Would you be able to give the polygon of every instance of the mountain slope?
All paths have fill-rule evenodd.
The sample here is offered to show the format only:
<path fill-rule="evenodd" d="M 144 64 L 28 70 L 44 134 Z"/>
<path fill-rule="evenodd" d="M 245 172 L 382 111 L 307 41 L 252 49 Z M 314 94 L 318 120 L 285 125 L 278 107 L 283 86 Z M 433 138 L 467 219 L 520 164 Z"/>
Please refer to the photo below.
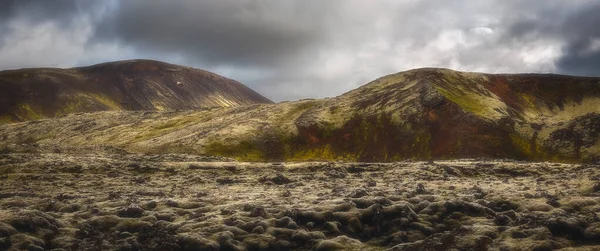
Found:
<path fill-rule="evenodd" d="M 556 147 L 556 137 L 551 137 L 555 131 L 560 130 L 583 118 L 599 121 L 595 112 L 600 112 L 600 79 L 552 75 L 521 74 L 509 75 L 502 74 L 498 75 L 460 72 L 443 69 L 419 69 L 384 77 L 356 90 L 341 96 L 339 100 L 347 100 L 358 112 L 352 116 L 373 121 L 368 125 L 377 125 L 382 120 L 390 120 L 396 128 L 379 130 L 387 132 L 379 136 L 389 141 L 382 144 L 376 143 L 376 139 L 372 139 L 367 150 L 379 145 L 379 150 L 372 151 L 375 159 L 390 157 L 383 148 L 393 145 L 397 147 L 404 146 L 402 150 L 393 152 L 401 153 L 399 157 L 406 157 L 403 153 L 413 151 L 412 156 L 439 158 L 468 157 L 486 157 L 528 159 L 561 159 L 579 159 L 583 157 L 579 150 L 566 147 L 562 147 L 573 143 L 563 142 L 561 146 Z M 592 146 L 597 144 L 597 134 L 590 132 L 588 142 L 589 152 L 585 153 L 586 158 L 597 158 Z M 399 132 L 404 131 L 406 135 L 399 135 L 390 140 L 389 131 Z M 597 128 L 584 126 L 586 130 L 597 130 Z M 574 142 L 577 137 L 563 140 Z"/>
<path fill-rule="evenodd" d="M 217 155 L 252 161 L 271 160 L 303 161 L 314 160 L 394 161 L 406 159 L 501 158 L 579 162 L 600 161 L 600 79 L 554 75 L 518 74 L 513 75 L 472 73 L 427 68 L 408 71 L 383 77 L 338 97 L 319 100 L 306 100 L 268 105 L 257 105 L 189 112 L 168 113 L 160 112 L 108 112 L 72 115 L 56 119 L 0 126 L 0 138 L 9 143 L 37 143 L 45 145 L 56 144 L 60 146 L 111 145 L 135 152 L 159 153 L 173 152 Z"/>
<path fill-rule="evenodd" d="M 54 69 L 46 68 L 13 70 L 0 72 L 0 118 L 3 122 L 20 121 L 59 116 L 70 113 L 115 110 L 182 110 L 209 107 L 227 107 L 260 103 L 272 103 L 271 101 L 238 82 L 209 72 L 197 69 L 148 60 L 131 60 L 107 63 L 86 67 L 66 69 Z"/>

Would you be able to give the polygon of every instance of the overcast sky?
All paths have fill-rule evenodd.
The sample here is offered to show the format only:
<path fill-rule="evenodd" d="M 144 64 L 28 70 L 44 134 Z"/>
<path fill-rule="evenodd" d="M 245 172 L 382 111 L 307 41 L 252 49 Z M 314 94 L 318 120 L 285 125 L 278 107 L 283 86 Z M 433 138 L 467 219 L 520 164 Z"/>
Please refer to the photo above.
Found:
<path fill-rule="evenodd" d="M 159 0 L 2 0 L 0 12 L 0 70 L 28 67 L 68 67 L 88 65 L 103 62 L 137 58 L 152 59 L 201 68 L 238 80 L 275 101 L 336 96 L 384 75 L 418 67 L 442 67 L 460 70 L 496 73 L 543 72 L 600 76 L 600 1 L 571 0 L 367 0 Z"/>

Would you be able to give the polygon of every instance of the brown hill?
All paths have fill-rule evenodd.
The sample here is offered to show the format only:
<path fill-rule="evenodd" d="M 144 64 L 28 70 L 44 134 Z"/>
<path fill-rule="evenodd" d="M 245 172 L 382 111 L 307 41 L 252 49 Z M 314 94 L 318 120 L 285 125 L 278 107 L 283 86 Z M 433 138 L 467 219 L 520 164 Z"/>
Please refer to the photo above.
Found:
<path fill-rule="evenodd" d="M 0 137 L 8 143 L 34 143 L 49 145 L 59 141 L 60 146 L 80 147 L 92 144 L 116 146 L 133 152 L 159 153 L 172 152 L 217 155 L 252 161 L 273 160 L 301 161 L 314 160 L 393 161 L 406 159 L 501 158 L 579 162 L 596 162 L 600 160 L 600 78 L 529 74 L 491 74 L 460 72 L 444 69 L 417 69 L 383 77 L 338 97 L 318 100 L 307 100 L 269 105 L 257 105 L 201 111 L 172 113 L 156 112 L 109 112 L 73 115 L 57 119 L 0 126 Z"/>
<path fill-rule="evenodd" d="M 238 82 L 207 71 L 149 60 L 131 60 L 99 64 L 87 67 L 64 69 L 46 68 L 11 70 L 0 72 L 0 120 L 4 122 L 19 121 L 60 116 L 68 113 L 119 110 L 184 110 L 208 107 L 228 107 L 260 103 L 272 103 L 271 101 Z"/>

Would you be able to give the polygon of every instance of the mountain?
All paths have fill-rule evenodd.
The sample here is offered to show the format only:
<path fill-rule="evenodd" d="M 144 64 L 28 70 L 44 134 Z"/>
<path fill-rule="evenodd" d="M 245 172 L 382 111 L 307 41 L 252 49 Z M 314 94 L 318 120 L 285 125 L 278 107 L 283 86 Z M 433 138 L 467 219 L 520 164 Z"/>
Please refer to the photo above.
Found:
<path fill-rule="evenodd" d="M 103 112 L 87 114 L 75 114 L 60 118 L 4 125 L 0 127 L 0 138 L 7 143 L 35 143 L 50 147 L 80 147 L 92 145 L 106 145 L 118 147 L 132 152 L 155 153 L 169 152 L 203 154 L 230 157 L 251 161 L 302 161 L 315 160 L 382 161 L 470 158 L 504 158 L 543 161 L 600 162 L 600 78 L 580 77 L 546 74 L 492 74 L 461 72 L 444 69 L 424 68 L 397 73 L 380 78 L 354 90 L 334 98 L 269 104 L 261 104 L 209 110 L 178 112 Z"/>
<path fill-rule="evenodd" d="M 0 72 L 0 122 L 20 121 L 61 116 L 69 113 L 120 110 L 184 110 L 211 107 L 228 107 L 261 103 L 272 103 L 271 101 L 238 82 L 207 71 L 150 60 L 131 60 L 99 64 L 87 67 L 64 69 L 46 68 L 11 70 Z"/>

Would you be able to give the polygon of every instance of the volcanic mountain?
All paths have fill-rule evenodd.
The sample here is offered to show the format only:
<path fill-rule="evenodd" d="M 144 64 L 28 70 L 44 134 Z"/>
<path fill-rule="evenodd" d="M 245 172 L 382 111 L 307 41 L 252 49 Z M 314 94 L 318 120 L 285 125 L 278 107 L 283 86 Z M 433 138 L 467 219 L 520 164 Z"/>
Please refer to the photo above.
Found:
<path fill-rule="evenodd" d="M 470 158 L 503 158 L 544 161 L 595 162 L 600 161 L 600 79 L 547 74 L 492 74 L 461 72 L 445 69 L 424 68 L 397 73 L 380 78 L 354 90 L 334 98 L 267 104 L 259 104 L 198 111 L 172 112 L 142 112 L 128 111 L 76 114 L 54 119 L 10 124 L 0 126 L 0 139 L 9 144 L 35 143 L 48 149 L 69 147 L 77 149 L 92 145 L 109 145 L 133 152 L 152 153 L 190 153 L 223 156 L 252 161 L 306 161 L 310 160 L 383 161 Z"/>
<path fill-rule="evenodd" d="M 212 107 L 229 107 L 261 103 L 272 103 L 271 101 L 238 82 L 207 71 L 150 60 L 132 60 L 106 63 L 85 67 L 65 69 L 46 68 L 11 70 L 0 72 L 0 121 L 4 122 L 21 121 L 59 116 L 76 112 L 112 111 L 117 110 L 185 110 Z"/>

